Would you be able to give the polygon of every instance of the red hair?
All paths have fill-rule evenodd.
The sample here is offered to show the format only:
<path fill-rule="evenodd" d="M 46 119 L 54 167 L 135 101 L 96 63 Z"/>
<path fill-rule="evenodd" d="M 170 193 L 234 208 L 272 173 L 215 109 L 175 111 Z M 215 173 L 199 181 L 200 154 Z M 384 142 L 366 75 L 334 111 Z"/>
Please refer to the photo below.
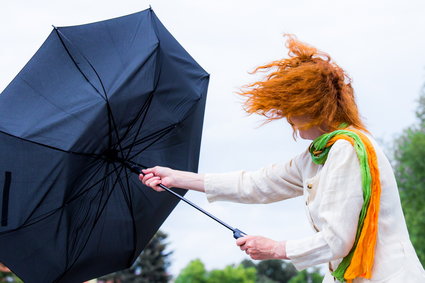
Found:
<path fill-rule="evenodd" d="M 239 93 L 247 98 L 245 102 L 245 109 L 249 114 L 256 113 L 264 116 L 270 121 L 286 117 L 291 124 L 291 117 L 300 116 L 309 116 L 310 122 L 305 127 L 326 125 L 329 130 L 336 130 L 343 122 L 358 129 L 367 130 L 361 120 L 356 103 L 350 77 L 339 66 L 334 63 L 329 55 L 299 41 L 293 35 L 284 35 L 288 37 L 286 45 L 289 50 L 289 58 L 278 60 L 256 68 L 253 72 L 262 71 L 266 72 L 272 70 L 263 81 L 259 81 L 246 86 L 246 90 Z"/>

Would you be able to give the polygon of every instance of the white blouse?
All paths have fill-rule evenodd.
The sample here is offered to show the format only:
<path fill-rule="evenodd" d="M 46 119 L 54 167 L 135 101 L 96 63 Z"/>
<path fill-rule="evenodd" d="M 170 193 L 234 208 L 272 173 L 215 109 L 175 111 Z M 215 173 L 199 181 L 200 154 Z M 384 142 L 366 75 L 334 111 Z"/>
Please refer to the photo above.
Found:
<path fill-rule="evenodd" d="M 205 188 L 207 199 L 211 202 L 220 200 L 247 203 L 269 203 L 300 196 L 304 196 L 307 214 L 313 228 L 316 232 L 313 236 L 295 240 L 288 240 L 286 244 L 287 255 L 298 270 L 329 262 L 330 271 L 335 270 L 344 256 L 348 254 L 354 243 L 360 211 L 363 203 L 363 197 L 359 162 L 354 148 L 348 141 L 339 140 L 332 146 L 325 165 L 314 164 L 308 150 L 297 156 L 285 164 L 274 164 L 254 172 L 237 171 L 229 173 L 205 175 Z M 374 145 L 378 159 L 381 182 L 381 194 L 377 241 L 375 249 L 375 260 L 371 279 L 354 279 L 354 283 L 373 282 L 413 283 L 425 282 L 425 272 L 410 241 L 402 210 L 396 182 L 390 163 L 372 138 L 368 136 Z M 328 271 L 323 282 L 338 282 Z"/>

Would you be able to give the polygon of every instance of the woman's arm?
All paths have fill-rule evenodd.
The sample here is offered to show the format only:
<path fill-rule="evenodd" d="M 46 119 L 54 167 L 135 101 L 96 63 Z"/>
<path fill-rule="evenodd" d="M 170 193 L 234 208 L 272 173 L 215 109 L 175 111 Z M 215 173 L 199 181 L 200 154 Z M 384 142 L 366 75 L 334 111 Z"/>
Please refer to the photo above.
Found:
<path fill-rule="evenodd" d="M 162 184 L 168 187 L 175 187 L 203 192 L 205 192 L 208 199 L 211 202 L 220 200 L 244 203 L 269 203 L 299 196 L 303 194 L 302 183 L 301 168 L 305 167 L 308 162 L 312 163 L 308 152 L 306 151 L 286 163 L 274 164 L 253 172 L 241 171 L 227 173 L 213 174 L 200 174 L 189 172 L 181 171 L 163 167 L 156 167 L 143 170 L 143 174 L 139 176 L 140 180 L 146 185 L 158 191 L 164 191 L 157 185 Z"/>
<path fill-rule="evenodd" d="M 152 188 L 157 191 L 162 191 L 164 190 L 157 185 L 161 184 L 169 188 L 174 187 L 181 188 L 203 192 L 205 191 L 204 184 L 204 175 L 190 172 L 175 170 L 165 167 L 156 166 L 156 167 L 145 169 L 141 171 L 144 173 L 139 175 L 139 179 L 146 185 Z"/>
<path fill-rule="evenodd" d="M 204 179 L 204 186 L 207 197 L 210 202 L 219 201 L 229 201 L 241 203 L 269 203 L 297 197 L 303 194 L 303 181 L 302 172 L 307 167 L 311 167 L 312 163 L 308 150 L 292 158 L 288 163 L 280 163 L 272 164 L 256 171 L 239 171 L 227 173 L 213 174 L 205 174 Z"/>

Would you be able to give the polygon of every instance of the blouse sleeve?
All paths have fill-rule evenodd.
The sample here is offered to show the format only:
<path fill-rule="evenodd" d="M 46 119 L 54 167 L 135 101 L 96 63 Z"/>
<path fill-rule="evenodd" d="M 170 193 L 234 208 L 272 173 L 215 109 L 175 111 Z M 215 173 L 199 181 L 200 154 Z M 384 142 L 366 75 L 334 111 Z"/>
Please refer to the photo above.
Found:
<path fill-rule="evenodd" d="M 319 232 L 310 237 L 296 240 L 290 240 L 286 242 L 287 255 L 297 269 L 301 270 L 309 267 L 328 262 L 341 259 L 348 254 L 354 243 L 358 222 L 359 216 L 363 202 L 363 195 L 361 179 L 360 166 L 356 153 L 352 145 L 348 141 L 342 140 L 338 140 L 333 146 L 329 153 L 328 158 L 321 172 L 317 195 L 319 203 L 316 218 L 319 224 L 318 228 Z"/>
<path fill-rule="evenodd" d="M 260 170 L 251 172 L 241 171 L 217 174 L 205 174 L 205 190 L 207 198 L 210 202 L 221 200 L 222 201 L 230 201 L 244 203 L 269 203 L 299 196 L 303 194 L 302 183 L 302 178 L 300 168 L 305 153 L 294 158 L 289 162 L 285 164 L 273 164 Z"/>

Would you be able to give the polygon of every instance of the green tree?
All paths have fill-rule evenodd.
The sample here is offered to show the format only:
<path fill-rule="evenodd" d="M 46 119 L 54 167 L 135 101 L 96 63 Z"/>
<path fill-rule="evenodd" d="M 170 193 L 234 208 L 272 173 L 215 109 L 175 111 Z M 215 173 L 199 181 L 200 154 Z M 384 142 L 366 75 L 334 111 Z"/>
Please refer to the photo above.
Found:
<path fill-rule="evenodd" d="M 195 259 L 190 262 L 180 273 L 177 278 L 176 277 L 175 283 L 206 283 L 207 281 L 207 272 L 204 265 L 200 259 Z"/>
<path fill-rule="evenodd" d="M 395 142 L 394 157 L 394 165 L 395 173 L 399 188 L 401 200 L 411 240 L 416 250 L 421 263 L 425 265 L 425 179 L 425 86 L 420 96 L 418 107 L 416 113 L 418 119 L 418 123 L 406 129 Z"/>
<path fill-rule="evenodd" d="M 289 280 L 289 283 L 320 283 L 323 281 L 323 277 L 320 272 L 319 269 L 315 269 L 311 272 L 304 270 L 300 272 Z"/>
<path fill-rule="evenodd" d="M 250 267 L 252 267 L 256 268 L 257 266 L 252 260 L 248 259 L 243 259 L 245 260 L 242 260 L 240 264 L 247 268 Z"/>
<path fill-rule="evenodd" d="M 167 268 L 169 267 L 170 263 L 168 258 L 171 254 L 171 252 L 166 252 L 167 243 L 166 242 L 167 234 L 161 231 L 158 231 L 130 268 L 107 275 L 99 278 L 99 282 L 129 283 L 149 283 L 153 282 L 160 283 L 166 283 L 170 281 L 170 276 L 167 272 Z"/>
<path fill-rule="evenodd" d="M 247 268 L 242 265 L 236 266 L 231 265 L 227 266 L 223 269 L 216 269 L 211 271 L 207 271 L 204 265 L 201 260 L 197 259 L 190 262 L 180 273 L 176 279 L 175 283 L 256 283 L 256 269 L 252 267 Z"/>
<path fill-rule="evenodd" d="M 257 264 L 250 260 L 246 259 L 241 262 L 241 264 L 246 267 L 252 267 L 256 268 L 257 272 L 257 278 L 256 283 L 287 283 L 293 277 L 297 274 L 295 267 L 290 263 L 286 262 L 282 260 L 265 260 L 261 261 Z"/>
<path fill-rule="evenodd" d="M 167 272 L 168 267 L 170 266 L 170 262 L 168 258 L 173 252 L 166 252 L 167 244 L 166 242 L 167 234 L 161 231 L 158 231 L 153 238 L 149 244 L 144 250 L 141 254 L 138 259 L 141 273 L 139 277 L 140 277 L 141 281 L 137 281 L 142 283 L 158 282 L 156 283 L 169 282 L 170 276 Z"/>
<path fill-rule="evenodd" d="M 265 277 L 272 280 L 276 282 L 283 283 L 289 282 L 289 280 L 297 274 L 295 267 L 290 263 L 288 263 L 282 260 L 265 260 L 257 263 L 257 273 L 259 277 Z"/>
<path fill-rule="evenodd" d="M 207 283 L 256 283 L 256 269 L 252 267 L 246 268 L 242 265 L 238 265 L 237 267 L 230 265 L 223 269 L 219 269 L 213 270 L 208 274 L 207 279 Z"/>

